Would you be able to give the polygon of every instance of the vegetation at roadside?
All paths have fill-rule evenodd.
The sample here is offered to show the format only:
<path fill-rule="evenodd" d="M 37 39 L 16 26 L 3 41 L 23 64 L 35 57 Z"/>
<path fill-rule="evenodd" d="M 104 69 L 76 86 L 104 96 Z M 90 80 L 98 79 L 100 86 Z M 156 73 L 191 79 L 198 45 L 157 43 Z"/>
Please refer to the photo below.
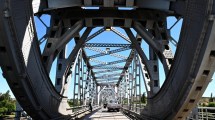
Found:
<path fill-rule="evenodd" d="M 74 99 L 68 99 L 67 101 L 70 107 L 74 107 L 82 105 L 79 103 L 81 102 L 77 100 L 79 99 L 72 100 Z"/>
<path fill-rule="evenodd" d="M 11 113 L 15 111 L 15 108 L 16 100 L 11 98 L 10 93 L 9 95 L 10 91 L 9 90 L 5 93 L 0 93 L 0 117 L 8 115 L 9 115 L 13 114 Z"/>
<path fill-rule="evenodd" d="M 146 96 L 145 92 L 144 92 L 141 97 L 141 103 L 146 103 Z"/>
<path fill-rule="evenodd" d="M 215 102 L 209 102 L 207 106 L 208 107 L 215 107 Z"/>

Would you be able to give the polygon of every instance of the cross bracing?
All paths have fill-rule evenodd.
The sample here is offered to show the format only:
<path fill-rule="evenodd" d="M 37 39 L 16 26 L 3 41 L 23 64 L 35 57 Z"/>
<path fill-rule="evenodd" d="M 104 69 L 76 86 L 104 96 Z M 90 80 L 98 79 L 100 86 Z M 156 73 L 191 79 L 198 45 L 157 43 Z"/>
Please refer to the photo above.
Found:
<path fill-rule="evenodd" d="M 126 62 L 126 59 L 122 60 L 121 60 L 110 62 L 105 63 L 107 64 L 99 64 L 92 66 L 95 67 L 99 67 L 108 65 L 112 65 L 120 63 Z"/>
<path fill-rule="evenodd" d="M 117 82 L 118 79 L 116 78 L 112 78 L 108 79 L 98 79 L 98 83 L 106 83 L 113 82 Z"/>
<path fill-rule="evenodd" d="M 100 34 L 105 31 L 105 28 L 101 28 L 101 29 L 89 36 L 86 40 L 87 43 L 89 41 Z"/>
<path fill-rule="evenodd" d="M 112 74 L 114 75 L 105 75 L 96 77 L 96 79 L 107 79 L 118 78 L 120 76 L 116 74 Z"/>
<path fill-rule="evenodd" d="M 86 47 L 85 48 L 96 52 L 100 52 L 102 54 L 98 54 L 94 55 L 88 57 L 90 58 L 94 58 L 99 57 L 106 55 L 108 55 L 123 59 L 126 59 L 127 57 L 123 55 L 117 54 L 119 52 L 131 49 L 130 47 L 126 48 L 120 48 L 115 50 L 107 51 L 102 50 L 98 48 Z"/>
<path fill-rule="evenodd" d="M 101 76 L 99 76 L 96 78 L 103 77 L 110 77 L 122 75 L 121 73 L 117 73 L 107 74 L 106 73 Z M 122 74 L 125 75 L 127 74 Z"/>
<path fill-rule="evenodd" d="M 101 61 L 97 59 L 90 59 L 89 61 L 97 63 L 100 63 L 98 64 L 90 67 L 93 68 L 97 68 L 106 66 L 111 65 L 113 67 L 121 67 L 123 66 L 116 65 L 114 65 L 118 63 L 116 62 L 120 63 L 123 61 L 121 61 L 107 62 Z M 110 63 L 111 63 L 111 64 L 110 65 Z"/>
<path fill-rule="evenodd" d="M 116 70 L 114 69 L 118 70 L 116 69 L 123 70 L 123 67 L 115 67 L 109 66 L 111 67 L 95 67 L 92 69 L 113 69 Z"/>
<path fill-rule="evenodd" d="M 105 70 L 101 71 L 95 72 L 95 74 L 107 73 L 119 71 L 120 70 Z"/>
<path fill-rule="evenodd" d="M 131 44 L 117 44 L 103 43 L 87 43 L 86 42 L 85 47 L 131 47 Z"/>
<path fill-rule="evenodd" d="M 25 111 L 34 119 L 71 119 L 83 110 L 84 106 L 90 103 L 94 106 L 102 104 L 98 101 L 105 98 L 118 100 L 122 106 L 122 111 L 128 113 L 136 119 L 185 119 L 201 97 L 210 81 L 215 69 L 214 65 L 215 61 L 214 53 L 215 39 L 213 34 L 215 30 L 213 12 L 215 5 L 212 0 L 193 0 L 181 1 L 177 0 L 173 1 L 158 0 L 154 1 L 130 0 L 84 0 L 80 1 L 74 0 L 41 0 L 25 1 L 0 1 L 0 10 L 2 14 L 0 16 L 0 64 L 3 74 L 6 79 L 16 98 L 22 106 Z M 71 102 L 79 108 L 83 108 L 74 113 L 74 108 L 67 104 L 70 88 L 73 85 Z M 174 38 L 172 33 L 175 26 L 181 22 L 180 36 Z M 141 96 L 145 92 L 147 95 L 147 104 L 143 106 L 141 102 Z M 172 25 L 169 26 L 168 17 L 176 18 Z M 165 77 L 165 82 L 160 85 L 160 79 L 161 75 Z M 44 30 L 37 25 L 37 19 L 44 26 Z M 51 81 L 53 70 L 56 77 Z M 42 19 L 45 15 L 50 17 L 47 19 Z M 101 97 L 98 95 L 101 90 Z M 44 31 L 42 36 L 40 31 Z M 75 47 L 71 47 L 70 42 Z M 164 71 L 163 75 L 160 70 Z"/>

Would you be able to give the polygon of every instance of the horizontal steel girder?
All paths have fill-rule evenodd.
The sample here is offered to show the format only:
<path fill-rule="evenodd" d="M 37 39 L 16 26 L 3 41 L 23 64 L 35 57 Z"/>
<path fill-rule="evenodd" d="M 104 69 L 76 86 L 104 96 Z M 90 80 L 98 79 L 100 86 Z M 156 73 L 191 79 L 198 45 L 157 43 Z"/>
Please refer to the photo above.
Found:
<path fill-rule="evenodd" d="M 114 83 L 99 83 L 98 86 L 116 86 L 116 84 Z"/>
<path fill-rule="evenodd" d="M 97 84 L 100 86 L 102 86 L 107 85 L 105 86 L 109 85 L 116 86 L 116 82 L 118 81 L 114 82 L 103 82 Z"/>
<path fill-rule="evenodd" d="M 102 67 L 104 67 L 105 64 L 106 66 L 106 62 L 95 59 L 90 59 L 88 60 L 96 63 L 104 64 L 102 65 L 104 66 L 101 66 Z M 111 65 L 111 66 L 108 67 L 121 67 L 123 66 L 115 65 Z M 97 66 L 98 67 L 93 67 L 95 68 L 99 68 L 100 66 Z M 91 68 L 93 68 L 92 66 Z"/>
<path fill-rule="evenodd" d="M 92 69 L 108 69 L 119 70 L 117 69 L 122 70 L 123 70 L 123 67 L 96 67 Z"/>
<path fill-rule="evenodd" d="M 88 47 L 131 47 L 131 44 L 118 44 L 104 43 L 87 43 L 83 46 Z"/>
<path fill-rule="evenodd" d="M 32 1 L 23 1 L 0 1 L 0 9 L 4 14 L 0 14 L 0 23 L 1 37 L 0 42 L 1 50 L 0 61 L 2 71 L 17 99 L 27 113 L 34 119 L 69 119 L 72 111 L 66 111 L 67 106 L 67 98 L 58 94 L 53 87 L 46 70 L 45 71 L 44 63 L 41 59 L 41 55 L 36 39 L 37 39 L 36 32 L 34 27 L 32 10 L 29 6 Z M 201 0 L 189 0 L 186 6 L 186 15 L 183 21 L 182 32 L 181 32 L 179 48 L 178 48 L 175 61 L 170 71 L 162 88 L 157 95 L 150 99 L 146 107 L 142 112 L 143 117 L 155 119 L 185 119 L 200 98 L 209 83 L 214 72 L 215 64 L 215 44 L 214 37 L 215 25 L 213 16 L 215 4 L 209 0 L 205 1 Z M 159 108 L 169 108 L 167 109 L 157 109 Z"/>
<path fill-rule="evenodd" d="M 114 79 L 114 78 L 118 79 L 118 78 L 120 74 L 117 74 L 113 75 L 109 75 L 105 76 L 105 75 L 97 77 L 95 78 L 98 79 Z M 117 78 L 116 78 L 116 77 L 117 77 Z"/>
<path fill-rule="evenodd" d="M 101 75 L 100 73 L 100 76 L 97 77 L 109 76 L 113 76 L 116 75 L 117 76 L 122 74 L 120 73 L 116 73 L 108 74 L 105 73 Z"/>
<path fill-rule="evenodd" d="M 118 78 L 112 78 L 108 79 L 99 79 L 97 80 L 98 84 L 100 82 L 107 82 L 105 81 L 109 82 L 118 81 Z"/>
<path fill-rule="evenodd" d="M 104 81 L 98 82 L 98 84 L 105 83 L 117 83 L 117 80 L 113 80 L 115 81 Z"/>
<path fill-rule="evenodd" d="M 77 7 L 77 6 L 82 7 L 82 6 L 87 7 L 133 7 L 144 8 L 161 10 L 166 11 L 164 10 L 169 10 L 170 6 L 170 1 L 164 0 L 126 0 L 88 0 L 50 0 L 46 1 L 42 0 L 33 0 L 32 4 L 34 13 L 41 12 L 47 10 L 57 9 L 60 8 Z"/>
<path fill-rule="evenodd" d="M 100 67 L 108 65 L 118 64 L 119 63 L 126 62 L 127 60 L 125 58 L 124 60 L 120 60 L 111 62 L 107 62 L 106 64 L 100 64 L 92 66 L 93 67 Z"/>
<path fill-rule="evenodd" d="M 99 74 L 111 72 L 120 71 L 118 70 L 104 70 L 102 71 L 94 72 L 95 74 Z"/>
<path fill-rule="evenodd" d="M 96 54 L 88 57 L 90 59 L 91 58 L 102 57 L 100 56 L 110 55 L 116 57 L 123 58 L 121 59 L 125 59 L 128 57 L 124 56 L 120 55 L 121 54 L 116 54 L 116 53 L 124 51 L 131 49 L 131 47 L 129 47 L 121 48 L 109 51 L 108 52 L 103 50 L 93 48 L 89 47 L 84 47 L 87 49 L 92 50 L 98 52 L 100 52 L 100 54 Z"/>
<path fill-rule="evenodd" d="M 137 9 L 139 10 L 126 10 L 108 9 L 96 9 L 98 10 L 90 9 L 72 8 L 67 8 L 63 9 L 59 9 L 54 11 L 45 11 L 37 14 L 60 14 L 62 19 L 71 19 L 75 20 L 80 19 L 89 19 L 98 20 L 97 23 L 94 20 L 95 24 L 98 24 L 104 20 L 100 20 L 104 18 L 104 19 L 109 18 L 116 19 L 115 23 L 116 22 L 120 22 L 123 18 L 124 20 L 126 19 L 142 21 L 152 20 L 154 21 L 158 21 L 161 19 L 165 18 L 167 15 L 166 13 L 161 11 L 143 10 Z M 158 14 L 159 16 L 159 17 L 157 16 Z"/>
<path fill-rule="evenodd" d="M 120 74 L 107 74 L 109 75 L 106 74 L 98 77 L 96 77 L 96 79 L 107 78 L 111 78 L 122 75 Z"/>
<path fill-rule="evenodd" d="M 171 1 L 163 0 L 129 0 L 95 0 L 82 0 L 84 1 L 78 0 L 49 0 L 47 1 L 48 5 L 48 8 L 51 9 L 55 9 L 69 7 L 85 6 L 88 7 L 99 7 L 97 6 L 106 7 L 114 7 L 118 6 L 127 7 L 133 7 L 146 8 L 150 9 L 165 10 L 169 10 L 170 2 Z"/>

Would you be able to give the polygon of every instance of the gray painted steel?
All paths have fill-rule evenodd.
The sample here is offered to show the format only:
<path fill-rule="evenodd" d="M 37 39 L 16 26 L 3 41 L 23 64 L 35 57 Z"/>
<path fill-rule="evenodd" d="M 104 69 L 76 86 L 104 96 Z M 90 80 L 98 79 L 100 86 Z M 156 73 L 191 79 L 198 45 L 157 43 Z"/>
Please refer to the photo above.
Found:
<path fill-rule="evenodd" d="M 214 10 L 215 4 L 213 0 L 187 0 L 186 2 L 180 1 L 173 2 L 162 0 L 148 0 L 141 2 L 141 0 L 114 0 L 106 1 L 100 0 L 78 1 L 64 0 L 60 1 L 54 0 L 48 0 L 47 2 L 35 3 L 32 10 L 32 0 L 20 1 L 13 0 L 11 1 L 0 0 L 0 64 L 3 74 L 15 96 L 25 111 L 34 119 L 69 119 L 73 114 L 62 91 L 65 84 L 56 89 L 52 84 L 48 74 L 54 60 L 72 38 L 76 39 L 76 45 L 67 59 L 63 68 L 63 74 L 59 73 L 60 78 L 66 78 L 70 74 L 70 69 L 76 59 L 79 58 L 76 66 L 79 71 L 73 71 L 77 77 L 78 82 L 74 81 L 76 87 L 82 90 L 74 93 L 79 99 L 82 104 L 87 101 L 84 95 L 87 91 L 83 91 L 83 74 L 86 74 L 86 88 L 91 96 L 89 101 L 93 103 L 97 103 L 98 85 L 105 86 L 119 87 L 114 91 L 122 93 L 123 85 L 133 84 L 134 88 L 128 88 L 129 101 L 134 101 L 133 95 L 138 96 L 136 88 L 140 86 L 136 81 L 129 81 L 130 77 L 135 80 L 139 80 L 140 68 L 141 65 L 147 67 L 142 68 L 142 73 L 149 77 L 150 82 L 155 82 L 157 73 L 153 72 L 151 66 L 157 65 L 157 58 L 159 58 L 163 64 L 166 75 L 166 80 L 160 90 L 152 86 L 147 86 L 153 91 L 148 99 L 148 103 L 145 109 L 141 112 L 140 116 L 145 119 L 162 119 L 166 120 L 177 119 L 184 119 L 196 104 L 200 98 L 210 81 L 215 69 L 215 35 Z M 111 30 L 129 42 L 130 39 L 132 45 L 132 49 L 127 59 L 124 67 L 114 67 L 110 66 L 100 67 L 92 67 L 83 47 L 86 42 L 95 37 L 104 31 L 106 27 L 120 26 L 124 28 L 129 38 L 116 31 Z M 177 50 L 174 59 L 171 51 L 169 48 L 166 26 L 166 16 L 183 16 L 183 24 L 179 42 L 177 45 Z M 46 13 L 51 15 L 51 24 L 48 39 L 43 54 L 40 53 L 34 22 L 33 13 L 35 12 L 38 16 Z M 101 71 L 107 71 L 107 69 L 122 71 L 116 84 L 108 83 L 97 83 L 95 72 L 91 69 L 106 69 Z M 152 50 L 150 59 L 144 56 L 144 52 L 140 46 L 142 37 L 146 41 Z M 80 6 L 94 6 L 107 7 L 110 9 L 88 10 L 82 9 Z M 132 6 L 135 8 L 144 8 L 142 9 L 125 10 L 121 11 L 114 8 L 118 6 Z M 105 26 L 93 35 L 88 37 L 92 29 L 98 26 Z M 88 27 L 78 41 L 77 36 L 82 28 L 86 26 Z M 140 36 L 134 37 L 129 28 L 134 28 Z M 84 64 L 87 66 L 88 70 L 82 70 Z M 118 98 L 122 99 L 126 94 L 121 94 Z M 125 50 L 117 49 L 114 53 Z M 58 57 L 59 60 L 65 57 Z M 129 70 L 131 65 L 133 70 Z M 159 108 L 169 108 L 167 109 L 157 109 Z M 156 53 L 157 57 L 153 57 Z M 78 54 L 81 49 L 81 54 Z"/>

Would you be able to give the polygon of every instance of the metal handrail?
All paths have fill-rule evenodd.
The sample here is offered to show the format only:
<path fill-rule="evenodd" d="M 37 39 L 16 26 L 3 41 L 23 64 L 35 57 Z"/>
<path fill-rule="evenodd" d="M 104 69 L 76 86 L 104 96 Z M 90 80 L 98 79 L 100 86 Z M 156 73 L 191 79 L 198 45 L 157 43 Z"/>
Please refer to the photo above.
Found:
<path fill-rule="evenodd" d="M 71 117 L 74 118 L 75 118 L 79 115 L 87 112 L 87 111 L 91 111 L 90 110 L 88 105 L 81 105 L 83 106 L 79 106 L 68 108 L 66 109 L 68 110 L 72 110 L 73 113 L 72 113 Z M 100 106 L 96 105 L 94 105 L 92 106 L 93 110 L 95 110 Z"/>
<path fill-rule="evenodd" d="M 198 119 L 201 120 L 215 120 L 215 107 L 198 107 Z"/>

